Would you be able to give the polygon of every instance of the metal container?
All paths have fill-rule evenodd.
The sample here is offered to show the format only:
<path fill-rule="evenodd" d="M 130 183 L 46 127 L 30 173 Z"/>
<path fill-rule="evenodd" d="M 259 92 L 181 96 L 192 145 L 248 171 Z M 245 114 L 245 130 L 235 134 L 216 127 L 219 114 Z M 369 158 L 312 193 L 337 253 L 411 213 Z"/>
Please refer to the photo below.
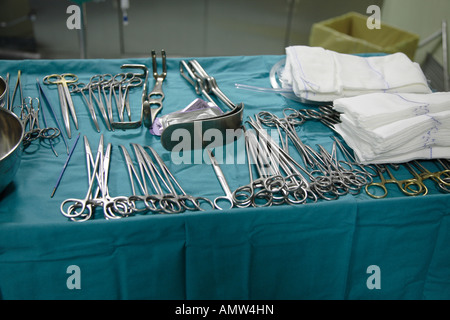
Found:
<path fill-rule="evenodd" d="M 12 182 L 20 165 L 23 149 L 22 142 L 24 134 L 24 130 L 21 122 L 15 114 L 3 108 L 0 108 L 0 194 L 4 190 L 9 183 Z"/>
<path fill-rule="evenodd" d="M 6 103 L 7 91 L 7 84 L 5 80 L 0 76 L 0 107 L 4 107 L 5 103 Z"/>

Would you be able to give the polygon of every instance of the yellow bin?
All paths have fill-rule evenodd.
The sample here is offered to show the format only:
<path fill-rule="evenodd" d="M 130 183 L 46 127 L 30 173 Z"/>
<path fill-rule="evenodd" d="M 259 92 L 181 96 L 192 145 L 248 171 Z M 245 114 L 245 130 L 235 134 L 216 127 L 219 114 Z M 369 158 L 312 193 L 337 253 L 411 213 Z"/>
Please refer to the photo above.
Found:
<path fill-rule="evenodd" d="M 388 53 L 403 52 L 413 61 L 419 40 L 419 36 L 415 34 L 399 29 L 389 25 L 383 24 L 381 19 L 380 29 L 369 29 L 367 26 L 367 21 L 369 17 L 355 12 L 350 13 L 317 23 L 313 24 L 311 31 L 309 42 L 309 46 L 320 47 L 342 53 L 372 53 L 379 52 Z"/>

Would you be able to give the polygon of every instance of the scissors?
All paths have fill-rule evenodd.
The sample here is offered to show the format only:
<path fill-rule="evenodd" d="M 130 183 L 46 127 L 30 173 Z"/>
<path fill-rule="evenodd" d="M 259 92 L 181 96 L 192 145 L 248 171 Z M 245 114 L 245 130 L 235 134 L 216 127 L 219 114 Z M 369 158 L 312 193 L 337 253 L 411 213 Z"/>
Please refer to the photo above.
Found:
<path fill-rule="evenodd" d="M 216 175 L 220 183 L 225 194 L 226 195 L 217 197 L 213 200 L 215 208 L 220 210 L 224 209 L 218 205 L 218 201 L 224 200 L 230 204 L 229 209 L 233 208 L 235 205 L 233 195 L 224 175 L 216 159 L 212 153 L 211 149 L 207 149 L 207 152 Z"/>
<path fill-rule="evenodd" d="M 370 197 L 378 199 L 386 197 L 388 193 L 386 186 L 386 184 L 392 183 L 397 185 L 401 192 L 409 196 L 416 196 L 421 194 L 426 195 L 428 190 L 420 178 L 414 170 L 411 171 L 411 166 L 405 166 L 415 177 L 410 179 L 398 180 L 392 174 L 387 165 L 375 165 L 377 169 L 378 175 L 380 178 L 380 182 L 374 182 L 370 183 L 365 186 L 365 191 Z M 381 195 L 377 195 L 371 192 L 369 188 L 376 188 L 381 189 L 383 193 Z M 387 172 L 389 176 L 389 179 L 385 179 L 382 172 Z"/>
<path fill-rule="evenodd" d="M 44 77 L 43 82 L 46 84 L 56 84 L 58 88 L 58 92 L 59 96 L 61 109 L 66 130 L 68 137 L 71 138 L 71 133 L 69 115 L 69 109 L 73 120 L 75 124 L 76 129 L 78 129 L 78 122 L 76 113 L 74 105 L 71 97 L 69 87 L 68 89 L 68 84 L 78 82 L 78 77 L 74 74 L 66 73 L 60 75 L 56 74 L 48 75 Z"/>

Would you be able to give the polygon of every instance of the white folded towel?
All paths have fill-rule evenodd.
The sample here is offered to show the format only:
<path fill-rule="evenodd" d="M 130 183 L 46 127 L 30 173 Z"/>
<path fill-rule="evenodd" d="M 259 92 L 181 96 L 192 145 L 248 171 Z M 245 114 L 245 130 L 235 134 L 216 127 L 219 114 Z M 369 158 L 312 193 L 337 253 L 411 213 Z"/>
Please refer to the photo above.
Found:
<path fill-rule="evenodd" d="M 419 94 L 409 93 L 397 94 L 375 93 L 348 98 L 337 99 L 333 102 L 333 106 L 336 111 L 341 112 L 354 121 L 356 125 L 368 129 L 372 129 L 382 124 L 386 124 L 407 118 L 430 113 L 435 113 L 447 110 L 450 110 L 450 93 L 446 92 L 438 92 L 429 94 Z"/>
<path fill-rule="evenodd" d="M 331 101 L 343 97 L 349 97 L 376 92 L 421 93 L 431 93 L 424 75 L 419 65 L 411 61 L 404 53 L 398 53 L 382 56 L 364 57 L 339 53 L 318 47 L 300 46 L 291 46 L 286 48 L 286 60 L 285 67 L 280 80 L 283 88 L 292 88 L 296 96 L 313 101 Z"/>
<path fill-rule="evenodd" d="M 450 93 L 419 94 L 389 94 L 385 93 L 369 94 L 351 98 L 336 99 L 334 108 L 341 113 L 341 123 L 334 126 L 336 130 L 353 150 L 361 163 L 390 163 L 405 162 L 416 159 L 450 158 Z"/>

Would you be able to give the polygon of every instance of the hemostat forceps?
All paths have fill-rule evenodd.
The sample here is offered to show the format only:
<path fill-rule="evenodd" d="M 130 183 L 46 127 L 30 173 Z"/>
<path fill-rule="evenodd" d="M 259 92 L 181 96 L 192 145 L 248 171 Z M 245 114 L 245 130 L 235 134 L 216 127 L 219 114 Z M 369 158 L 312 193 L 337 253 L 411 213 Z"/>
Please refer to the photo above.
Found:
<path fill-rule="evenodd" d="M 162 88 L 162 84 L 165 79 L 167 75 L 166 56 L 165 50 L 161 50 L 162 60 L 162 64 L 163 72 L 158 75 L 157 68 L 156 53 L 154 49 L 152 52 L 153 76 L 156 81 L 154 86 L 147 98 L 147 103 L 144 104 L 143 114 L 144 116 L 144 125 L 147 127 L 151 127 L 157 115 L 162 109 L 162 102 L 164 98 L 164 94 Z M 155 105 L 157 107 L 151 107 Z"/>

